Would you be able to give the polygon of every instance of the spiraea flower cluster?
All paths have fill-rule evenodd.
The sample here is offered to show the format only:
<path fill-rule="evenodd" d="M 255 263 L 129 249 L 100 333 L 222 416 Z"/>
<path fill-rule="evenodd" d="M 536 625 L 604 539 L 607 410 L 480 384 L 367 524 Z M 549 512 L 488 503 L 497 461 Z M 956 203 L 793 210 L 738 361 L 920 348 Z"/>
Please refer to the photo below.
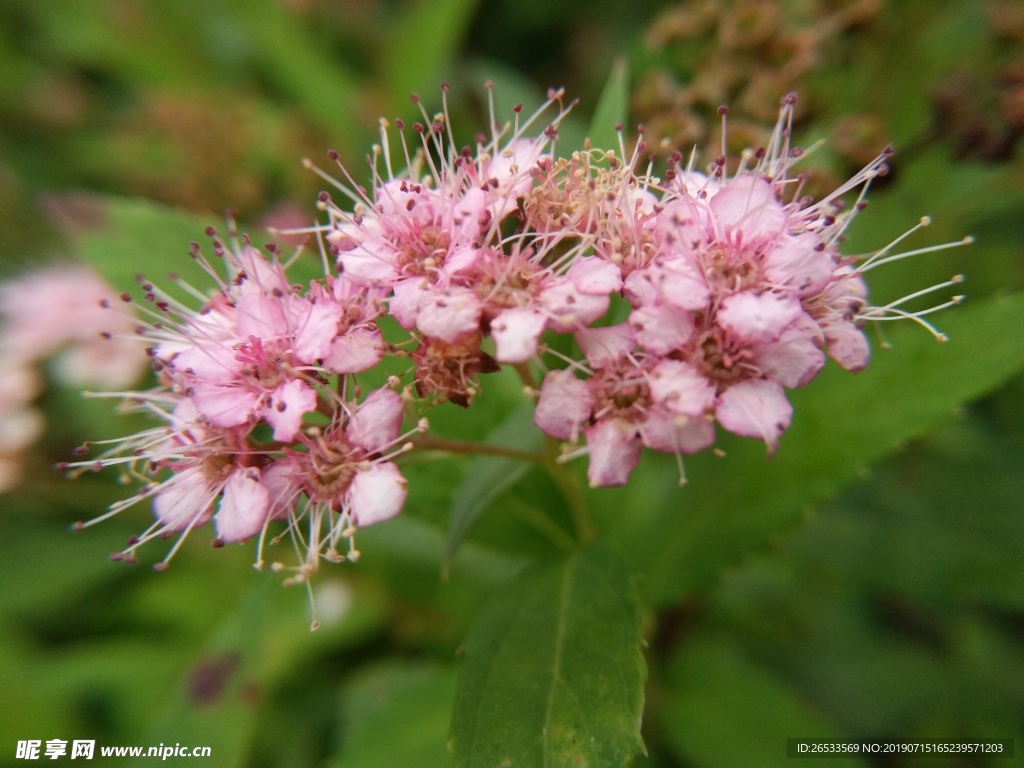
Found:
<path fill-rule="evenodd" d="M 191 254 L 215 284 L 209 291 L 178 281 L 169 292 L 141 277 L 142 302 L 124 294 L 149 320 L 139 331 L 160 383 L 154 390 L 120 394 L 132 407 L 155 416 L 158 426 L 107 446 L 84 446 L 76 471 L 114 465 L 144 482 L 136 495 L 114 506 L 108 515 L 146 500 L 154 509 L 156 522 L 115 557 L 133 561 L 137 546 L 153 538 L 192 531 L 212 519 L 218 545 L 259 537 L 261 564 L 265 542 L 290 537 L 300 554 L 291 579 L 304 582 L 322 560 L 355 559 L 354 531 L 399 514 L 407 497 L 400 456 L 427 444 L 428 410 L 445 403 L 471 409 L 483 375 L 508 367 L 521 376 L 536 405 L 534 424 L 553 439 L 567 442 L 562 461 L 586 454 L 591 486 L 625 484 L 645 448 L 681 456 L 713 447 L 718 429 L 761 440 L 774 452 L 793 415 L 786 391 L 810 383 L 830 357 L 854 373 L 869 362 L 864 322 L 908 316 L 931 329 L 921 312 L 904 311 L 902 302 L 872 308 L 863 275 L 874 267 L 905 255 L 888 246 L 865 260 L 842 256 L 839 247 L 872 179 L 886 172 L 887 150 L 828 198 L 816 202 L 802 195 L 801 151 L 791 145 L 794 99 L 786 98 L 768 146 L 747 152 L 735 163 L 722 155 L 700 169 L 677 152 L 666 155 L 658 171 L 636 167 L 647 148 L 594 148 L 558 155 L 558 127 L 569 111 L 559 90 L 533 115 L 499 123 L 491 106 L 491 131 L 462 146 L 452 131 L 443 87 L 443 111 L 413 124 L 381 122 L 381 139 L 370 154 L 371 184 L 364 188 L 339 161 L 336 174 L 307 164 L 333 186 L 318 198 L 325 220 L 288 235 L 306 235 L 323 264 L 323 276 L 302 286 L 286 276 L 295 259 L 233 234 L 223 239 L 211 230 L 213 260 L 195 243 Z M 577 354 L 553 351 L 549 338 L 570 334 Z"/>

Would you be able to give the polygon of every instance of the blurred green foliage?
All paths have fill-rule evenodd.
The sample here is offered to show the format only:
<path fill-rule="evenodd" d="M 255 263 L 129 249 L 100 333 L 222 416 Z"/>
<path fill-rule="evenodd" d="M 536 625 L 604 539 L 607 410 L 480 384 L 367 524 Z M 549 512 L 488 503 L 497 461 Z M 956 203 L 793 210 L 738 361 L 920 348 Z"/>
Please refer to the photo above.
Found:
<path fill-rule="evenodd" d="M 636 706 L 638 680 L 626 675 L 610 697 L 603 678 L 502 696 L 456 685 L 456 669 L 488 668 L 511 689 L 536 682 L 523 667 L 554 662 L 549 625 L 563 617 L 580 653 L 630 645 L 643 630 L 648 677 L 640 766 L 782 765 L 787 736 L 1011 738 L 1024 750 L 1024 440 L 1024 309 L 1024 166 L 1024 16 L 1014 2 L 745 0 L 670 4 L 605 2 L 225 0 L 194 6 L 175 2 L 7 0 L 0 8 L 0 256 L 6 268 L 56 257 L 87 259 L 124 287 L 136 272 L 187 271 L 187 245 L 232 207 L 254 235 L 263 224 L 309 221 L 319 180 L 298 163 L 334 147 L 356 170 L 376 132 L 377 115 L 412 115 L 407 93 L 434 94 L 440 80 L 452 81 L 456 124 L 482 125 L 482 81 L 493 79 L 501 115 L 517 102 L 533 105 L 555 83 L 584 98 L 559 138 L 571 147 L 623 109 L 625 87 L 652 148 L 663 135 L 716 147 L 714 106 L 728 101 L 739 138 L 791 87 L 801 91 L 800 140 L 828 140 L 815 154 L 824 188 L 889 140 L 897 144 L 892 173 L 873 188 L 871 206 L 850 231 L 849 253 L 881 247 L 927 213 L 935 222 L 911 246 L 976 235 L 976 245 L 909 260 L 872 274 L 872 291 L 883 301 L 964 272 L 969 304 L 937 319 L 953 340 L 940 348 L 920 329 L 899 328 L 868 370 L 856 377 L 834 369 L 793 398 L 797 416 L 774 461 L 754 442 L 723 441 L 727 455 L 688 459 L 690 485 L 679 490 L 673 462 L 647 458 L 629 488 L 592 493 L 556 484 L 540 470 L 483 459 L 449 458 L 405 464 L 411 503 L 402 518 L 360 533 L 361 562 L 325 571 L 315 584 L 321 629 L 309 634 L 306 596 L 251 568 L 251 546 L 212 551 L 200 531 L 164 575 L 111 565 L 102 556 L 147 524 L 141 509 L 71 537 L 67 524 L 93 516 L 125 490 L 100 475 L 65 484 L 49 469 L 83 439 L 118 434 L 109 406 L 51 387 L 41 401 L 50 425 L 18 491 L 3 497 L 0 550 L 6 581 L 0 604 L 0 765 L 12 761 L 17 739 L 88 738 L 103 744 L 192 743 L 212 746 L 215 765 L 474 765 L 458 736 L 508 708 L 556 700 L 568 714 L 591 710 L 616 749 L 587 744 L 592 765 L 617 764 L 636 744 L 621 716 Z M 533 433 L 515 435 L 521 386 L 514 377 L 496 377 L 468 418 L 450 407 L 431 417 L 438 434 L 532 446 Z M 606 561 L 573 550 L 573 493 L 592 508 Z M 577 566 L 592 574 L 578 585 L 585 610 L 569 618 L 551 593 Z M 644 624 L 630 600 L 585 593 L 613 580 L 636 582 Z M 537 652 L 491 653 L 504 630 L 522 636 Z M 952 758 L 858 765 L 972 765 Z M 535 607 L 525 618 L 511 612 L 517 595 Z M 448 728 L 453 706 L 457 712 L 453 753 Z M 622 81 L 605 82 L 620 57 Z"/>

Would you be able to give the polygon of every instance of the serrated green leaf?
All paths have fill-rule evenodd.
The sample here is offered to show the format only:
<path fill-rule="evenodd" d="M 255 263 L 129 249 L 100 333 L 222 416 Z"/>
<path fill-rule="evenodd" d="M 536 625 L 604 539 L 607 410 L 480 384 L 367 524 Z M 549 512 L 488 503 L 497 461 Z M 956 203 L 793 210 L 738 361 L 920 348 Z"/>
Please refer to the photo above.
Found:
<path fill-rule="evenodd" d="M 343 690 L 342 746 L 335 763 L 341 768 L 450 768 L 452 760 L 447 744 L 450 714 L 455 694 L 455 670 L 423 663 L 391 662 L 362 671 Z"/>
<path fill-rule="evenodd" d="M 657 717 L 659 731 L 676 754 L 687 763 L 712 768 L 739 766 L 785 766 L 793 762 L 787 755 L 787 738 L 838 738 L 843 736 L 834 725 L 818 714 L 783 682 L 743 656 L 726 638 L 695 638 L 685 643 L 674 658 L 666 680 L 667 692 Z M 822 760 L 807 758 L 798 761 L 801 766 L 827 765 L 831 768 L 862 766 L 864 761 L 850 757 L 830 756 Z"/>
<path fill-rule="evenodd" d="M 602 149 L 617 149 L 619 143 L 615 125 L 624 124 L 628 116 L 629 84 L 628 67 L 625 59 L 619 58 L 614 63 L 608 80 L 597 103 L 588 132 L 588 136 L 593 146 Z"/>
<path fill-rule="evenodd" d="M 456 767 L 465 768 L 503 766 L 622 766 L 644 748 L 639 729 L 643 705 L 645 665 L 641 650 L 641 617 L 630 572 L 603 550 L 591 549 L 530 570 L 493 597 L 476 620 L 465 643 L 452 724 L 452 736 Z"/>
<path fill-rule="evenodd" d="M 456 492 L 451 514 L 445 550 L 445 560 L 450 563 L 460 543 L 479 517 L 495 499 L 510 489 L 524 477 L 533 466 L 520 458 L 489 456 L 479 456 L 470 463 Z M 528 401 L 512 412 L 489 436 L 487 443 L 522 451 L 541 451 L 544 438 L 532 423 L 533 405 Z"/>
<path fill-rule="evenodd" d="M 1024 294 L 963 307 L 943 317 L 942 326 L 952 340 L 941 346 L 919 329 L 909 327 L 891 335 L 894 349 L 877 353 L 869 368 L 856 377 L 832 365 L 810 386 L 790 393 L 795 419 L 773 460 L 766 460 L 763 444 L 724 436 L 725 458 L 702 454 L 687 459 L 688 486 L 673 490 L 677 476 L 671 461 L 649 456 L 626 488 L 594 496 L 606 528 L 621 545 L 634 567 L 645 572 L 646 597 L 658 605 L 673 602 L 686 592 L 712 584 L 720 571 L 797 523 L 813 505 L 831 496 L 875 461 L 949 417 L 957 406 L 982 395 L 1024 367 Z"/>

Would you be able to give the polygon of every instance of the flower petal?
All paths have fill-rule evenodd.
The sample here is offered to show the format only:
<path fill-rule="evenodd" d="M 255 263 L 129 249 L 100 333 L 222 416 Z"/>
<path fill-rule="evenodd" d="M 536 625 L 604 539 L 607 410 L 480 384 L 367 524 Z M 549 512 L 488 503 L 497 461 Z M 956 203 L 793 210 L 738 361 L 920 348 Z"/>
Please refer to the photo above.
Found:
<path fill-rule="evenodd" d="M 804 313 L 800 304 L 794 297 L 771 293 L 756 294 L 748 291 L 730 295 L 723 300 L 721 307 L 717 314 L 718 323 L 745 341 L 755 343 L 766 343 L 778 339 L 786 329 Z"/>
<path fill-rule="evenodd" d="M 491 333 L 496 345 L 496 359 L 503 363 L 518 363 L 526 361 L 537 355 L 539 339 L 547 323 L 547 318 L 538 311 L 528 308 L 512 308 L 501 312 L 491 323 Z"/>
<path fill-rule="evenodd" d="M 301 427 L 303 415 L 316 409 L 317 401 L 316 392 L 302 381 L 292 380 L 278 387 L 263 409 L 262 415 L 274 429 L 273 436 L 276 441 L 291 442 Z"/>
<path fill-rule="evenodd" d="M 775 381 L 751 379 L 734 384 L 721 394 L 716 409 L 716 417 L 723 427 L 738 435 L 764 439 L 771 453 L 775 451 L 779 436 L 789 427 L 792 416 L 792 407 L 786 398 L 782 386 Z"/>
<path fill-rule="evenodd" d="M 360 528 L 389 519 L 397 515 L 404 505 L 407 493 L 407 483 L 396 466 L 389 462 L 383 462 L 357 473 L 347 492 L 347 501 L 354 523 Z"/>
<path fill-rule="evenodd" d="M 577 439 L 584 423 L 590 418 L 593 406 L 593 398 L 585 381 L 578 379 L 570 370 L 550 371 L 543 381 L 540 396 L 534 414 L 534 424 L 546 433 L 560 439 L 573 441 Z"/>
<path fill-rule="evenodd" d="M 372 453 L 381 451 L 384 447 L 396 440 L 400 434 L 403 415 L 402 398 L 392 390 L 379 389 L 371 392 L 352 416 L 345 432 L 347 438 L 353 443 Z"/>
<path fill-rule="evenodd" d="M 588 469 L 588 480 L 591 487 L 602 487 L 624 485 L 639 461 L 643 445 L 633 426 L 619 419 L 610 419 L 601 421 L 584 431 L 590 457 Z"/>
<path fill-rule="evenodd" d="M 226 542 L 234 542 L 243 541 L 260 533 L 267 519 L 271 501 L 270 491 L 261 483 L 261 474 L 258 468 L 251 467 L 233 472 L 225 485 L 223 495 L 214 521 L 218 537 Z"/>

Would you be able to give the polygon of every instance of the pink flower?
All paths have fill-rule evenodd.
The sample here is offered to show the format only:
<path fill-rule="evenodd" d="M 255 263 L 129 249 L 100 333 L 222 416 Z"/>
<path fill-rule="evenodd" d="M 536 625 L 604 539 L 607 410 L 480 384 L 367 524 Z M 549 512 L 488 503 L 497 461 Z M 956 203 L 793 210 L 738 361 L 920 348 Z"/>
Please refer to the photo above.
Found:
<path fill-rule="evenodd" d="M 535 414 L 535 425 L 554 437 L 574 441 L 581 432 L 585 435 L 590 459 L 588 477 L 592 486 L 620 485 L 625 483 L 639 459 L 643 446 L 674 454 L 694 453 L 714 442 L 714 428 L 706 417 L 714 401 L 715 390 L 693 366 L 685 362 L 646 355 L 636 348 L 636 337 L 629 325 L 606 327 L 577 332 L 577 339 L 590 367 L 587 379 L 579 379 L 568 371 L 554 371 L 545 376 Z"/>
<path fill-rule="evenodd" d="M 138 379 L 148 363 L 134 333 L 136 323 L 128 314 L 114 311 L 111 307 L 120 303 L 114 290 L 85 265 L 71 265 L 45 267 L 0 284 L 0 347 L 6 357 L 32 364 L 61 351 L 55 370 L 62 381 L 72 385 L 90 385 L 112 388 L 127 386 Z"/>

